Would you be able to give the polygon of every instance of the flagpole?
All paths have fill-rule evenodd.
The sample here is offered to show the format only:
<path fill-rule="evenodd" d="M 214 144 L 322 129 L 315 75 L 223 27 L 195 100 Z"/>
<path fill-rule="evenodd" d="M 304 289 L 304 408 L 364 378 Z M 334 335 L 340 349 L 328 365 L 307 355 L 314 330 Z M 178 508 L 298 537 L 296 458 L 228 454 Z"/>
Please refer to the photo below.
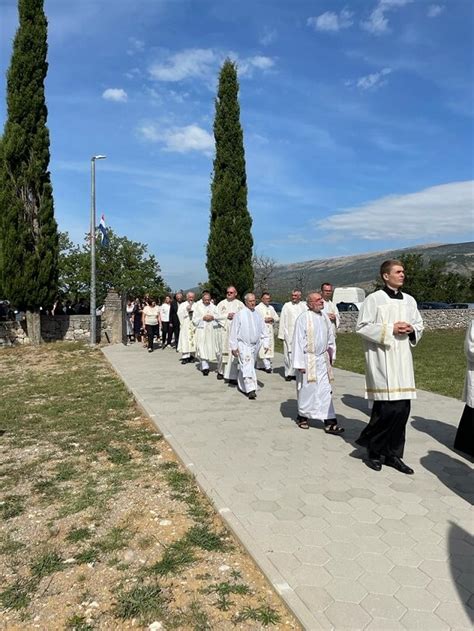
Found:
<path fill-rule="evenodd" d="M 97 333 L 96 330 L 97 315 L 96 317 L 96 207 L 95 172 L 95 161 L 101 159 L 106 159 L 105 155 L 98 155 L 91 158 L 91 203 L 90 226 L 90 242 L 91 264 L 90 302 L 90 344 L 93 348 L 96 344 Z"/>

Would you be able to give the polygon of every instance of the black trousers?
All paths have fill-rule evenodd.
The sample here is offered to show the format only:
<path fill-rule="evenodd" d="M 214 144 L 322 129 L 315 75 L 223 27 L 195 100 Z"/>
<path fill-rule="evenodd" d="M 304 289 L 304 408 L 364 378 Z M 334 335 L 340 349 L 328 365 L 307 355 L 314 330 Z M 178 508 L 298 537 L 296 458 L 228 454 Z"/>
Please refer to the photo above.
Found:
<path fill-rule="evenodd" d="M 410 400 L 401 400 L 397 401 L 374 401 L 370 420 L 368 425 L 364 429 L 356 442 L 359 445 L 367 447 L 370 454 L 374 456 L 396 456 L 402 458 L 404 451 L 406 426 L 410 413 Z"/>
<path fill-rule="evenodd" d="M 466 404 L 459 424 L 455 439 L 454 446 L 455 449 L 474 457 L 474 409 Z"/>
<path fill-rule="evenodd" d="M 153 349 L 153 344 L 154 338 L 155 336 L 159 336 L 159 329 L 158 325 L 145 325 L 146 327 L 148 346 L 149 349 Z"/>
<path fill-rule="evenodd" d="M 169 322 L 163 322 L 161 323 L 162 327 L 162 343 L 163 345 L 168 344 L 168 346 L 171 342 L 172 332 L 173 332 L 172 327 L 171 327 Z"/>
<path fill-rule="evenodd" d="M 172 324 L 172 328 L 173 340 L 177 348 L 179 338 L 180 330 L 180 325 L 179 321 L 173 321 Z"/>

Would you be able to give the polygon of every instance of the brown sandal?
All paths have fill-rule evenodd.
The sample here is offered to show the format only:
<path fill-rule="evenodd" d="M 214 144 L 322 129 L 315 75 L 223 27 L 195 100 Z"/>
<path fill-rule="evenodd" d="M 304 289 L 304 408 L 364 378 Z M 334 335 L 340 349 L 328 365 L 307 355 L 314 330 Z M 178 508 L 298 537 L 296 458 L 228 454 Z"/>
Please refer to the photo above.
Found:
<path fill-rule="evenodd" d="M 330 434 L 339 435 L 345 432 L 344 428 L 340 426 L 336 423 L 330 425 L 326 425 L 324 429 L 325 433 Z"/>
<path fill-rule="evenodd" d="M 307 419 L 301 419 L 297 421 L 297 423 L 298 427 L 302 429 L 309 429 L 309 425 Z"/>

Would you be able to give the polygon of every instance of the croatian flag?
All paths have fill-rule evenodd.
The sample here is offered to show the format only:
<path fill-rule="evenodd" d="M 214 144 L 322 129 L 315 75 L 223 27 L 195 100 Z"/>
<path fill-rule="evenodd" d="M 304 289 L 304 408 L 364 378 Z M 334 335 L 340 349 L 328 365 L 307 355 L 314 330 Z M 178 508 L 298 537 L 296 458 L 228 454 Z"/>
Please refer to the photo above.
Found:
<path fill-rule="evenodd" d="M 98 227 L 100 232 L 101 244 L 102 246 L 107 247 L 109 244 L 109 239 L 107 234 L 107 230 L 105 222 L 105 217 L 103 213 Z"/>

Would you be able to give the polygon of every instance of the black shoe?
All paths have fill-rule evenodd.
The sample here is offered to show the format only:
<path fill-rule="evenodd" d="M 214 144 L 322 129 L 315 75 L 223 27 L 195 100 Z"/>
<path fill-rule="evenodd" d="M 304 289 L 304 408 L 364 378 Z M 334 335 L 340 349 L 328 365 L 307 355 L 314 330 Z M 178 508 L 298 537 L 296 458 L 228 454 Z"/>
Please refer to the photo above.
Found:
<path fill-rule="evenodd" d="M 267 368 L 265 369 L 264 369 L 267 374 L 271 374 L 272 373 L 272 369 L 271 368 Z"/>
<path fill-rule="evenodd" d="M 217 373 L 217 380 L 222 380 L 224 379 L 224 375 L 221 373 Z"/>
<path fill-rule="evenodd" d="M 376 471 L 380 471 L 382 468 L 382 463 L 380 459 L 376 458 L 368 458 L 366 461 L 367 465 L 372 469 Z"/>
<path fill-rule="evenodd" d="M 286 376 L 285 379 L 285 381 L 289 382 L 293 380 L 293 377 L 291 376 Z"/>
<path fill-rule="evenodd" d="M 256 392 L 255 390 L 248 393 L 248 399 L 252 400 L 256 399 Z"/>
<path fill-rule="evenodd" d="M 209 369 L 203 369 L 202 372 L 203 376 L 208 376 L 209 374 Z"/>
<path fill-rule="evenodd" d="M 238 385 L 238 381 L 234 379 L 230 379 L 229 381 L 228 379 L 228 383 L 231 385 L 237 386 Z"/>
<path fill-rule="evenodd" d="M 386 457 L 385 461 L 385 465 L 389 466 L 405 474 L 410 475 L 414 474 L 414 470 L 408 466 L 398 457 L 393 456 L 391 457 Z"/>

